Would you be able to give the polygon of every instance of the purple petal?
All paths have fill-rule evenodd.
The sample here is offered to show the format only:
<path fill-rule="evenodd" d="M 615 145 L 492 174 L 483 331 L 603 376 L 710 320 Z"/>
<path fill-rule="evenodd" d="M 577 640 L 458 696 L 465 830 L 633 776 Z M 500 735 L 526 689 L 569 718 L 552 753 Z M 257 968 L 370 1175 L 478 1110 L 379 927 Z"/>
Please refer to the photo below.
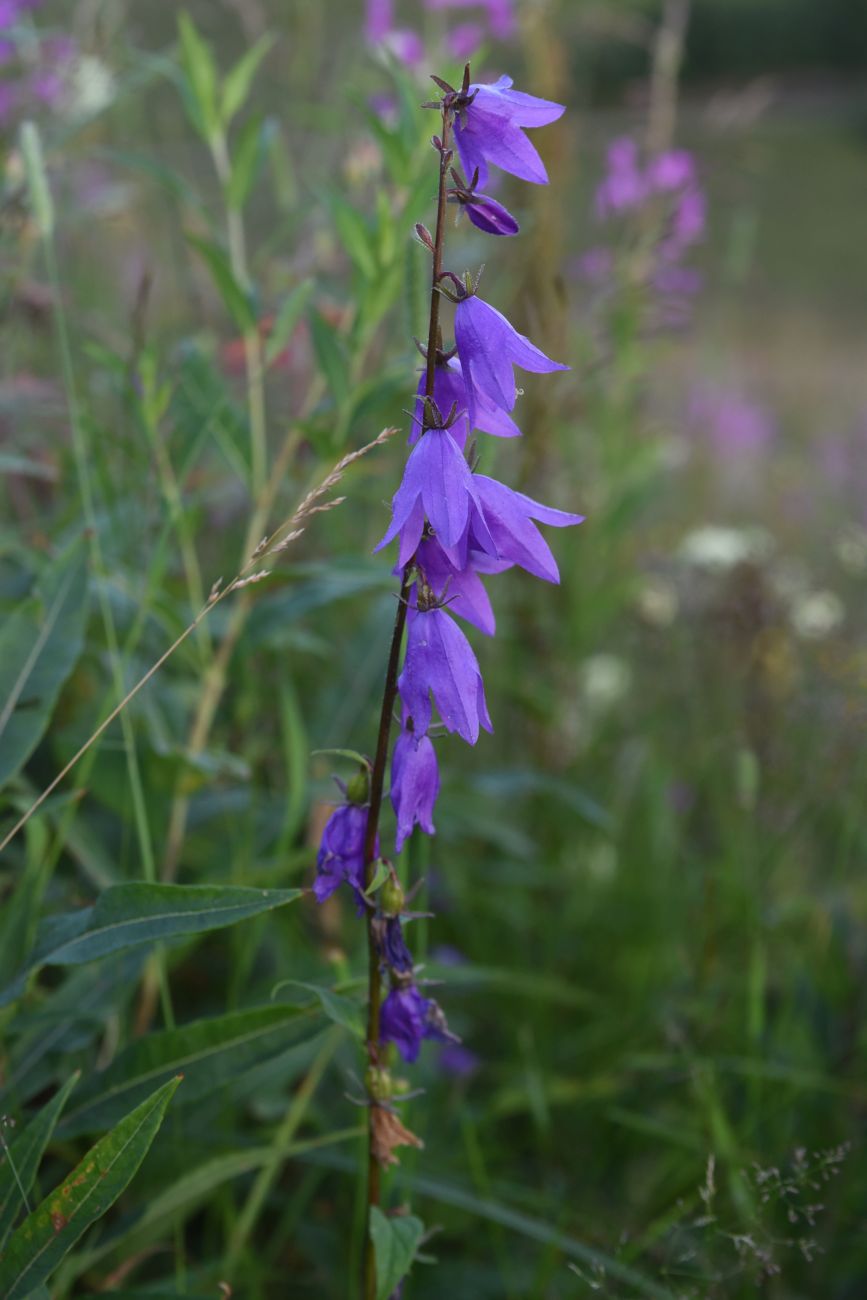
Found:
<path fill-rule="evenodd" d="M 479 229 L 486 233 L 497 236 L 515 236 L 520 230 L 518 222 L 504 206 L 487 196 L 477 195 L 464 205 L 470 221 Z"/>

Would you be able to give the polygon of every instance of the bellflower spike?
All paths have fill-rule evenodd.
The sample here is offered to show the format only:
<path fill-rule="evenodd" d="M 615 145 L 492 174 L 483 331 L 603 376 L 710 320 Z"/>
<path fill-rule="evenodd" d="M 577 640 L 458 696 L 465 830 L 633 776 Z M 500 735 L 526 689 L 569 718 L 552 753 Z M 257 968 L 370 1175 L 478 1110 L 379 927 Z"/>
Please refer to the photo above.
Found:
<path fill-rule="evenodd" d="M 539 184 L 548 183 L 547 172 L 537 151 L 524 134 L 524 128 L 534 128 L 556 121 L 565 111 L 564 106 L 513 90 L 511 78 L 505 76 L 491 84 L 471 84 L 468 92 L 472 100 L 455 118 L 455 141 L 465 174 L 470 177 L 478 169 L 479 184 L 483 189 L 487 182 L 489 163 L 526 181 Z"/>
<path fill-rule="evenodd" d="M 488 731 L 493 730 L 487 708 L 482 678 L 476 658 L 466 637 L 442 608 L 409 608 L 407 615 L 407 646 L 404 667 L 398 682 L 398 690 L 407 713 L 412 717 L 415 731 L 426 733 L 431 723 L 431 693 L 444 725 L 449 732 L 457 732 L 468 744 L 476 744 L 481 726 Z"/>
<path fill-rule="evenodd" d="M 422 536 L 425 515 L 445 546 L 456 545 L 466 528 L 470 502 L 477 496 L 473 476 L 460 449 L 448 429 L 430 428 L 421 438 L 408 459 L 402 482 L 392 501 L 392 521 L 384 537 L 375 549 L 379 550 L 399 534 L 400 538 L 399 563 L 402 568 L 412 558 Z"/>
<path fill-rule="evenodd" d="M 447 361 L 436 366 L 434 384 L 434 400 L 440 412 L 449 412 L 454 405 L 458 414 L 449 431 L 462 452 L 471 429 L 468 413 L 469 397 L 460 361 L 454 356 Z M 475 429 L 499 437 L 512 437 L 521 436 L 521 430 L 508 413 L 496 405 L 483 393 L 475 392 Z M 409 442 L 412 446 L 421 435 L 424 411 L 424 397 L 426 378 L 423 370 L 419 381 L 415 413 L 416 422 L 409 437 Z"/>
<path fill-rule="evenodd" d="M 552 360 L 513 327 L 502 313 L 472 293 L 457 303 L 455 315 L 455 339 L 467 389 L 468 413 L 471 427 L 476 427 L 478 406 L 482 396 L 502 410 L 511 411 L 515 405 L 517 393 L 513 369 L 514 365 L 537 374 L 569 370 L 567 366 Z"/>
<path fill-rule="evenodd" d="M 336 808 L 326 823 L 317 857 L 317 877 L 313 886 L 313 891 L 318 902 L 324 902 L 344 880 L 351 884 L 359 896 L 364 888 L 364 842 L 367 824 L 368 810 L 367 806 L 349 803 Z M 379 855 L 378 841 L 375 854 Z"/>
<path fill-rule="evenodd" d="M 400 852 L 406 839 L 410 836 L 415 825 L 419 825 L 427 835 L 436 834 L 432 819 L 433 811 L 439 791 L 440 781 L 435 749 L 428 735 L 412 730 L 403 730 L 395 743 L 392 757 L 390 797 L 397 820 L 396 851 Z"/>

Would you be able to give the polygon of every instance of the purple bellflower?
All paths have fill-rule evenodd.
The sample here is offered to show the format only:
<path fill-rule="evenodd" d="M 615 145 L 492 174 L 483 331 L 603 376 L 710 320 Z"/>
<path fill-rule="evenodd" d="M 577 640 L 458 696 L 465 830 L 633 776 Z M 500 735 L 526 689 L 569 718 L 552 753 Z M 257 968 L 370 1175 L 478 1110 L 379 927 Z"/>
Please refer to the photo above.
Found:
<path fill-rule="evenodd" d="M 503 76 L 497 82 L 489 84 L 471 84 L 469 88 L 470 102 L 455 119 L 455 140 L 465 174 L 470 177 L 477 171 L 482 188 L 488 182 L 488 163 L 531 183 L 544 184 L 548 182 L 547 172 L 537 151 L 525 135 L 523 129 L 542 126 L 557 120 L 565 111 L 564 106 L 513 90 L 511 77 Z"/>
<path fill-rule="evenodd" d="M 438 765 L 434 747 L 427 733 L 404 728 L 395 743 L 392 756 L 390 797 L 397 821 L 396 850 L 399 853 L 416 824 L 428 835 L 436 834 L 432 818 L 440 784 Z"/>
<path fill-rule="evenodd" d="M 421 733 L 429 731 L 432 710 L 430 698 L 432 694 L 442 721 L 449 732 L 457 732 L 468 744 L 476 744 L 481 727 L 489 731 L 493 730 L 486 703 L 483 681 L 476 658 L 465 636 L 443 608 L 410 607 L 407 614 L 407 647 L 403 670 L 398 681 L 398 690 L 406 710 L 413 720 L 414 728 Z"/>
<path fill-rule="evenodd" d="M 381 1034 L 383 1042 L 394 1042 L 403 1059 L 411 1063 L 417 1059 L 422 1041 L 426 1038 L 444 1042 L 459 1041 L 448 1029 L 443 1013 L 435 1001 L 424 997 L 412 980 L 402 980 L 392 987 L 381 1008 Z"/>
<path fill-rule="evenodd" d="M 400 538 L 399 563 L 403 568 L 411 559 L 421 539 L 426 515 L 444 546 L 457 545 L 466 529 L 470 504 L 476 497 L 474 478 L 460 449 L 448 429 L 432 428 L 427 430 L 412 451 L 406 465 L 402 482 L 393 499 L 392 521 L 384 537 L 375 549 L 379 550 L 399 534 Z M 486 549 L 493 552 L 494 542 L 488 536 Z"/>
<path fill-rule="evenodd" d="M 434 400 L 439 411 L 446 414 L 455 406 L 456 418 L 449 431 L 462 452 L 470 432 L 468 409 L 470 400 L 461 364 L 457 356 L 436 366 L 434 381 Z M 476 392 L 474 428 L 494 436 L 510 438 L 522 435 L 520 429 L 508 412 L 497 406 L 484 393 Z M 421 435 L 424 411 L 425 372 L 422 372 L 419 382 L 415 410 L 415 424 L 409 436 L 410 445 L 414 445 Z"/>
<path fill-rule="evenodd" d="M 473 515 L 461 545 L 449 556 L 460 566 L 466 567 L 467 551 L 474 567 L 479 568 L 480 552 L 499 563 L 500 570 L 515 565 L 535 576 L 551 583 L 559 583 L 559 570 L 549 546 L 535 525 L 534 520 L 556 527 L 566 527 L 581 524 L 585 517 L 546 506 L 488 476 L 475 475 L 475 482 L 484 517 L 484 528 L 480 537 L 476 532 L 477 514 Z M 484 539 L 487 534 L 494 539 L 495 550 L 490 552 Z"/>
<path fill-rule="evenodd" d="M 546 373 L 569 370 L 568 366 L 552 360 L 513 327 L 503 314 L 474 294 L 469 294 L 457 303 L 455 314 L 455 339 L 467 389 L 468 413 L 471 426 L 476 427 L 478 394 L 482 394 L 497 407 L 510 412 L 515 406 L 517 393 L 513 366 L 537 373 Z"/>
<path fill-rule="evenodd" d="M 320 904 L 331 895 L 343 881 L 347 881 L 359 896 L 364 888 L 364 841 L 366 832 L 368 811 L 367 806 L 350 803 L 337 807 L 329 818 L 324 829 L 317 857 L 317 876 L 312 889 Z M 380 850 L 377 843 L 376 854 Z"/>
<path fill-rule="evenodd" d="M 495 560 L 481 552 L 473 553 L 470 563 L 461 568 L 454 564 L 434 536 L 423 538 L 416 553 L 416 563 L 433 593 L 439 599 L 448 599 L 450 610 L 487 635 L 494 635 L 496 629 L 494 615 L 489 596 L 479 576 L 479 572 L 496 573 L 511 567 L 509 563 Z"/>
<path fill-rule="evenodd" d="M 405 940 L 400 918 L 395 916 L 377 923 L 376 933 L 380 954 L 384 963 L 392 970 L 403 975 L 411 975 L 413 970 L 413 959 Z"/>

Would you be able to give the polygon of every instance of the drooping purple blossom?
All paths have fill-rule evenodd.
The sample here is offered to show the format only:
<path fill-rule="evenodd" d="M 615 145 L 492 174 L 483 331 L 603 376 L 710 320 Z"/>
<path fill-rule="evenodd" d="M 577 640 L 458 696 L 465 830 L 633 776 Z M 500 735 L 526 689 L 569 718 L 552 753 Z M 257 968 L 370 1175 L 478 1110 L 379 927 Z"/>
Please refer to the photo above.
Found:
<path fill-rule="evenodd" d="M 458 1079 L 468 1079 L 474 1075 L 482 1065 L 481 1058 L 474 1052 L 462 1044 L 450 1042 L 443 1046 L 439 1054 L 438 1065 L 444 1073 Z"/>
<path fill-rule="evenodd" d="M 512 214 L 501 204 L 489 196 L 478 192 L 466 192 L 457 198 L 472 224 L 485 233 L 496 236 L 505 237 L 513 236 L 519 233 L 519 224 Z"/>
<path fill-rule="evenodd" d="M 391 970 L 404 975 L 411 975 L 413 970 L 413 959 L 404 937 L 402 925 L 399 917 L 389 917 L 377 924 L 376 934 L 380 953 L 383 961 Z"/>
<path fill-rule="evenodd" d="M 457 545 L 466 529 L 469 507 L 476 495 L 473 476 L 460 449 L 448 430 L 431 428 L 421 438 L 412 451 L 406 465 L 402 482 L 392 501 L 392 519 L 386 534 L 375 549 L 379 550 L 396 536 L 400 535 L 399 563 L 403 568 L 413 556 L 421 538 L 426 515 L 445 547 Z M 488 538 L 489 546 L 493 549 L 493 542 Z"/>
<path fill-rule="evenodd" d="M 398 681 L 399 695 L 417 731 L 428 732 L 432 716 L 431 694 L 446 730 L 458 733 L 468 744 L 476 744 L 480 728 L 493 731 L 487 708 L 483 683 L 477 660 L 464 634 L 444 609 L 436 607 L 425 609 L 410 607 L 407 614 L 407 647 L 403 670 Z"/>
<path fill-rule="evenodd" d="M 364 888 L 364 842 L 366 833 L 368 808 L 359 804 L 347 803 L 336 808 L 329 818 L 324 829 L 317 857 L 317 876 L 313 886 L 314 895 L 320 903 L 329 897 L 343 881 L 348 882 L 359 896 Z M 379 853 L 378 840 L 375 852 Z"/>
<path fill-rule="evenodd" d="M 419 545 L 416 555 L 416 564 L 436 598 L 448 598 L 450 611 L 467 621 L 487 635 L 494 635 L 496 628 L 494 614 L 490 599 L 479 574 L 500 572 L 511 566 L 508 562 L 495 560 L 480 552 L 474 553 L 469 562 L 462 567 L 458 567 L 444 550 L 436 537 L 425 537 Z"/>
<path fill-rule="evenodd" d="M 467 390 L 468 413 L 471 427 L 475 427 L 477 420 L 477 394 L 482 394 L 495 406 L 507 411 L 514 409 L 517 396 L 514 366 L 536 373 L 547 373 L 569 370 L 568 366 L 551 359 L 515 329 L 503 314 L 474 294 L 469 294 L 457 303 L 455 314 L 455 339 Z"/>
<path fill-rule="evenodd" d="M 488 163 L 531 183 L 544 184 L 548 181 L 547 171 L 535 147 L 524 134 L 524 129 L 542 126 L 557 120 L 565 110 L 564 106 L 514 90 L 512 78 L 504 76 L 493 84 L 470 84 L 469 94 L 475 96 L 454 120 L 455 141 L 465 174 L 470 177 L 478 170 L 479 184 L 483 189 L 488 181 Z"/>
<path fill-rule="evenodd" d="M 382 1042 L 394 1042 L 402 1057 L 408 1062 L 414 1062 L 418 1057 L 422 1041 L 428 1039 L 446 1042 L 457 1041 L 456 1036 L 450 1033 L 441 1009 L 434 1000 L 424 997 L 414 983 L 409 981 L 399 983 L 392 988 L 382 1004 L 380 1022 Z"/>
<path fill-rule="evenodd" d="M 440 412 L 446 415 L 454 406 L 457 418 L 448 430 L 462 451 L 471 430 L 468 412 L 470 400 L 460 360 L 455 356 L 443 364 L 437 364 L 435 369 L 433 398 Z M 520 429 L 508 412 L 497 406 L 483 393 L 475 392 L 475 419 L 473 428 L 494 436 L 509 438 L 522 435 Z M 414 424 L 408 440 L 413 446 L 420 436 L 424 415 L 424 397 L 426 376 L 423 370 L 418 385 Z"/>
<path fill-rule="evenodd" d="M 427 835 L 434 835 L 433 813 L 440 786 L 439 772 L 435 749 L 428 735 L 424 732 L 403 728 L 395 743 L 392 755 L 390 797 L 397 821 L 396 850 L 400 854 L 404 843 L 417 824 Z"/>
<path fill-rule="evenodd" d="M 535 576 L 553 583 L 559 583 L 559 570 L 551 549 L 533 521 L 556 527 L 574 526 L 583 522 L 583 516 L 548 507 L 492 478 L 477 473 L 475 480 L 478 498 L 481 502 L 481 513 L 474 507 L 467 531 L 458 547 L 451 551 L 449 557 L 460 569 L 471 563 L 477 568 L 483 555 L 497 562 L 500 569 L 516 565 Z M 494 549 L 490 549 L 486 540 L 487 535 L 493 539 Z M 475 531 L 479 522 L 483 524 L 481 532 Z"/>

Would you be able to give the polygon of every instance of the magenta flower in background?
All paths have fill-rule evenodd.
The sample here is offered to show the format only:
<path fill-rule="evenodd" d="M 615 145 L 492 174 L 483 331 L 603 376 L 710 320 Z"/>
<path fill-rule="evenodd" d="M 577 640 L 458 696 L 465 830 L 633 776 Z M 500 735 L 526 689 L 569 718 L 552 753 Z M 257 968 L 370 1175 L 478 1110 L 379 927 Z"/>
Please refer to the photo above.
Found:
<path fill-rule="evenodd" d="M 455 315 L 455 339 L 464 376 L 466 381 L 470 424 L 475 427 L 477 420 L 477 393 L 485 396 L 493 405 L 507 411 L 514 409 L 517 394 L 513 366 L 537 373 L 546 373 L 569 370 L 567 366 L 552 360 L 513 327 L 501 312 L 471 293 L 457 304 Z"/>
<path fill-rule="evenodd" d="M 485 29 L 481 23 L 477 22 L 460 23 L 446 34 L 445 43 L 448 53 L 457 60 L 462 61 L 468 60 L 478 48 L 485 36 Z"/>
<path fill-rule="evenodd" d="M 468 413 L 469 399 L 460 361 L 455 357 L 436 367 L 434 385 L 434 400 L 440 412 L 446 416 L 454 406 L 456 410 L 456 420 L 448 430 L 462 451 L 471 430 Z M 474 428 L 494 436 L 509 438 L 521 435 L 521 431 L 508 412 L 493 404 L 485 394 L 476 392 L 475 397 L 476 416 Z M 413 446 L 421 435 L 424 407 L 425 372 L 422 373 L 419 381 L 415 415 L 417 423 L 413 427 L 408 440 Z"/>
<path fill-rule="evenodd" d="M 504 75 L 497 82 L 489 84 L 471 84 L 469 90 L 473 100 L 454 121 L 455 140 L 465 175 L 470 178 L 478 170 L 479 184 L 483 188 L 488 180 L 488 163 L 527 181 L 540 184 L 548 183 L 548 175 L 539 154 L 524 133 L 524 129 L 539 127 L 557 120 L 565 110 L 564 106 L 513 90 L 513 80 Z"/>
<path fill-rule="evenodd" d="M 595 205 L 597 216 L 601 219 L 634 210 L 642 205 L 648 195 L 648 183 L 639 163 L 639 151 L 635 141 L 625 136 L 612 142 L 607 151 L 607 174 L 596 190 Z"/>
<path fill-rule="evenodd" d="M 407 645 L 404 666 L 398 682 L 398 690 L 404 706 L 418 732 L 427 732 L 431 722 L 431 694 L 447 732 L 457 732 L 469 745 L 477 742 L 480 728 L 493 731 L 487 708 L 483 683 L 477 660 L 465 636 L 443 608 L 420 609 L 410 607 L 407 617 Z"/>
<path fill-rule="evenodd" d="M 368 42 L 374 44 L 381 43 L 393 28 L 394 12 L 394 5 L 393 0 L 367 0 L 366 6 L 365 29 L 365 35 Z"/>
<path fill-rule="evenodd" d="M 423 0 L 424 6 L 430 11 L 438 11 L 454 9 L 481 9 L 485 10 L 491 33 L 500 39 L 506 39 L 513 35 L 516 29 L 516 22 L 514 12 L 514 0 Z"/>
<path fill-rule="evenodd" d="M 444 1073 L 452 1076 L 457 1079 L 469 1079 L 480 1069 L 482 1062 L 478 1054 L 461 1044 L 449 1042 L 441 1050 L 438 1060 L 439 1067 Z"/>
<path fill-rule="evenodd" d="M 435 834 L 432 816 L 439 790 L 440 781 L 435 749 L 427 734 L 403 728 L 394 746 L 392 757 L 390 797 L 397 821 L 396 848 L 398 854 L 416 824 L 428 835 Z"/>
<path fill-rule="evenodd" d="M 703 384 L 693 391 L 688 404 L 688 425 L 695 435 L 704 441 L 715 455 L 723 461 L 744 454 L 753 455 L 763 453 L 775 439 L 777 431 L 776 421 L 768 409 L 740 392 Z"/>

